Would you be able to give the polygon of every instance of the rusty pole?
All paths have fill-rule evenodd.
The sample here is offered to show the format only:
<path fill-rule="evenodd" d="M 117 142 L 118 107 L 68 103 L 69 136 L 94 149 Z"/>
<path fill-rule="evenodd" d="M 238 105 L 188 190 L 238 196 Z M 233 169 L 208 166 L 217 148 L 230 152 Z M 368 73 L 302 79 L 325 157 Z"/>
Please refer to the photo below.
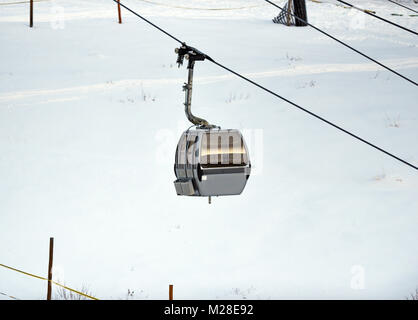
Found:
<path fill-rule="evenodd" d="M 118 14 L 119 24 L 122 24 L 121 9 L 120 4 L 120 0 L 117 0 L 118 4 Z"/>
<path fill-rule="evenodd" d="M 53 253 L 54 239 L 52 236 L 50 239 L 49 252 L 49 256 L 48 275 L 48 285 L 47 296 L 47 300 L 51 300 L 52 288 L 52 275 L 53 257 Z"/>
<path fill-rule="evenodd" d="M 173 300 L 173 286 L 171 283 L 169 286 L 169 300 Z"/>
<path fill-rule="evenodd" d="M 33 0 L 30 0 L 30 26 L 32 29 L 33 25 Z"/>

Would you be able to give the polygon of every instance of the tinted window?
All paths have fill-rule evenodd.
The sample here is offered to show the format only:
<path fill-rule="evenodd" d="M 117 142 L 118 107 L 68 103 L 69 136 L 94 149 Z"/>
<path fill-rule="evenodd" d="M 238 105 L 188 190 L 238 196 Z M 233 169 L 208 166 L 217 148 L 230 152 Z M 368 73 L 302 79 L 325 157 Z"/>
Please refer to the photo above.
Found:
<path fill-rule="evenodd" d="M 183 134 L 180 139 L 177 149 L 177 160 L 178 164 L 185 164 L 186 159 L 185 155 L 186 145 L 186 138 L 185 134 Z"/>
<path fill-rule="evenodd" d="M 200 160 L 203 167 L 239 166 L 248 165 L 248 157 L 243 139 L 240 133 L 235 131 L 227 132 L 228 131 L 220 132 L 215 131 L 213 132 L 205 133 L 202 138 L 202 146 Z"/>

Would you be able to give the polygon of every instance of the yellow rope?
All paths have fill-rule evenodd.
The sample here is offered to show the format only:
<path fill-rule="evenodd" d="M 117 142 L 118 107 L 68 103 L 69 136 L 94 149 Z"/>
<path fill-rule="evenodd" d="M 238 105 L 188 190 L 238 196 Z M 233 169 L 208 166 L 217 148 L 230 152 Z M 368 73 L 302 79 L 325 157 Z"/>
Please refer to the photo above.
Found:
<path fill-rule="evenodd" d="M 65 289 L 73 292 L 85 297 L 89 298 L 93 300 L 99 300 L 99 299 L 94 297 L 81 292 L 68 287 L 52 280 L 51 281 L 52 283 Z M 45 279 L 45 280 L 49 281 L 46 279 Z"/>
<path fill-rule="evenodd" d="M 21 300 L 13 296 L 6 294 L 2 292 L 0 292 L 0 294 L 15 300 Z"/>
<path fill-rule="evenodd" d="M 7 266 L 3 264 L 0 264 L 0 266 L 4 267 L 17 272 L 33 277 L 42 280 L 49 281 L 54 284 L 68 290 L 93 300 L 99 300 L 99 299 L 86 294 L 68 287 L 52 280 L 49 280 L 46 278 L 39 276 L 26 272 Z"/>

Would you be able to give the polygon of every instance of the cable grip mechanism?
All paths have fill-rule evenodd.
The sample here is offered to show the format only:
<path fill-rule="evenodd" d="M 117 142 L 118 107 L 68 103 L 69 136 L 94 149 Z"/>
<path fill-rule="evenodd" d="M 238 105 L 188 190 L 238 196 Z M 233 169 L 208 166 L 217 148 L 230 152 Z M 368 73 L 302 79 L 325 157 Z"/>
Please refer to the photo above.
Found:
<path fill-rule="evenodd" d="M 204 61 L 205 59 L 212 60 L 209 56 L 192 47 L 187 46 L 184 42 L 181 47 L 175 49 L 175 53 L 178 55 L 177 60 L 178 68 L 184 63 L 185 58 L 188 62 L 188 82 L 183 84 L 183 91 L 185 91 L 185 110 L 186 116 L 190 122 L 200 128 L 212 128 L 217 127 L 210 124 L 207 120 L 194 116 L 191 111 L 192 90 L 193 86 L 193 77 L 194 65 L 196 61 Z"/>

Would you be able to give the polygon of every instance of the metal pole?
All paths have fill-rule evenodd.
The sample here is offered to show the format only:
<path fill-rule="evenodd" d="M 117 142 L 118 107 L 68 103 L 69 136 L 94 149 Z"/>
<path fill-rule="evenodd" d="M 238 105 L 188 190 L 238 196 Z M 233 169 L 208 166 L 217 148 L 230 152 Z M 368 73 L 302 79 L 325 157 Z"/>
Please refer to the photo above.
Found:
<path fill-rule="evenodd" d="M 47 300 L 51 300 L 52 288 L 52 275 L 53 257 L 53 253 L 54 239 L 52 236 L 50 239 L 49 252 L 49 256 L 48 275 L 48 283 Z"/>
<path fill-rule="evenodd" d="M 32 29 L 33 25 L 33 0 L 30 0 L 30 26 Z"/>
<path fill-rule="evenodd" d="M 206 120 L 193 115 L 191 111 L 192 95 L 193 81 L 194 61 L 189 61 L 188 68 L 188 83 L 187 83 L 183 86 L 183 90 L 186 92 L 185 95 L 185 112 L 187 117 L 189 121 L 193 123 L 194 125 L 199 126 L 209 127 L 210 126 L 208 122 Z"/>

